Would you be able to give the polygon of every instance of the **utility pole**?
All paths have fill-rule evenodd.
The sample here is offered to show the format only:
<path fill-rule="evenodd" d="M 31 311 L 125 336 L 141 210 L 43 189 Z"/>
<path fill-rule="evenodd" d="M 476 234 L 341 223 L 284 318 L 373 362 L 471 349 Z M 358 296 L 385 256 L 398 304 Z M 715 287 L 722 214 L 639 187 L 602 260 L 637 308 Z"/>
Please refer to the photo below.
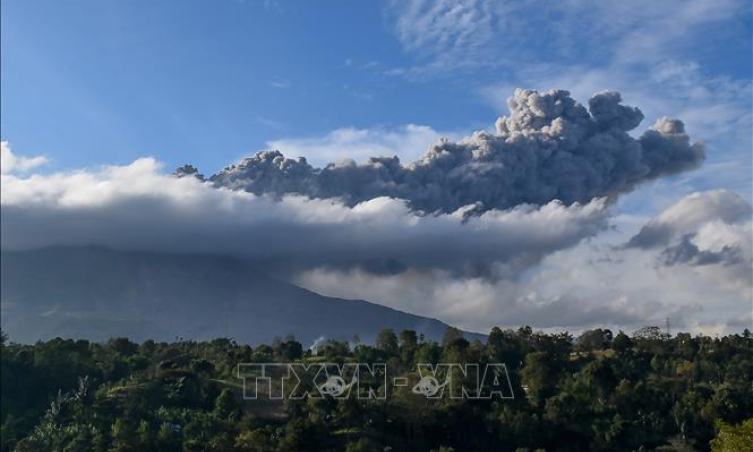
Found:
<path fill-rule="evenodd" d="M 666 327 L 665 331 L 668 338 L 671 338 L 670 323 L 670 318 L 668 317 L 666 317 Z"/>

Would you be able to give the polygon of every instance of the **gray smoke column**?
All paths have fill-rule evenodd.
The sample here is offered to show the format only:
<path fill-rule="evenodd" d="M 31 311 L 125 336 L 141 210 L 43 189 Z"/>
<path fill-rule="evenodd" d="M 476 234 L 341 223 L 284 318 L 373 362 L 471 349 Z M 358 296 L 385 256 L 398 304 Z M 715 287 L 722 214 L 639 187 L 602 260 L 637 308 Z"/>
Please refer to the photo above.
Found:
<path fill-rule="evenodd" d="M 525 203 L 541 205 L 557 199 L 568 205 L 576 202 L 585 203 L 596 197 L 612 197 L 631 190 L 639 183 L 698 167 L 705 157 L 703 144 L 691 142 L 680 120 L 662 118 L 637 139 L 628 134 L 643 120 L 643 113 L 637 108 L 621 105 L 621 95 L 616 92 L 600 92 L 591 97 L 588 109 L 574 100 L 566 90 L 552 90 L 542 93 L 532 90 L 517 89 L 507 102 L 512 116 L 499 118 L 496 123 L 497 133 L 477 132 L 457 142 L 442 140 L 432 146 L 418 161 L 404 165 L 395 157 L 374 157 L 360 165 L 351 160 L 321 168 L 312 167 L 305 158 L 289 159 L 277 151 L 264 151 L 224 169 L 209 179 L 214 185 L 261 194 L 302 194 L 312 198 L 341 198 L 348 206 L 381 196 L 405 199 L 412 209 L 428 212 L 452 212 L 463 206 L 474 205 L 478 213 L 491 209 L 505 209 Z"/>

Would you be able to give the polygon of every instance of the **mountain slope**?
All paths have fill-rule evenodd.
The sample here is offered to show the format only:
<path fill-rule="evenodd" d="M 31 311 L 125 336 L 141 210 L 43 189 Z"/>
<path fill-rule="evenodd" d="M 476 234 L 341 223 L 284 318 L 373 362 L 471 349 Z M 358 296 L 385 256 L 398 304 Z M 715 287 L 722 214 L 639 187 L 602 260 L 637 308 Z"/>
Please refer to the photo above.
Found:
<path fill-rule="evenodd" d="M 138 341 L 149 339 L 171 341 L 179 337 L 187 339 L 209 339 L 217 337 L 232 337 L 243 343 L 270 342 L 274 337 L 292 333 L 306 346 L 321 336 L 351 340 L 356 333 L 364 342 L 371 342 L 380 329 L 387 327 L 396 330 L 413 329 L 431 339 L 440 340 L 447 325 L 436 320 L 406 313 L 361 300 L 344 300 L 320 295 L 266 276 L 245 262 L 225 257 L 174 255 L 117 251 L 95 247 L 51 248 L 29 251 L 2 251 L 0 297 L 2 301 L 2 328 L 14 342 L 31 342 L 56 336 L 102 340 L 115 336 L 126 336 Z"/>

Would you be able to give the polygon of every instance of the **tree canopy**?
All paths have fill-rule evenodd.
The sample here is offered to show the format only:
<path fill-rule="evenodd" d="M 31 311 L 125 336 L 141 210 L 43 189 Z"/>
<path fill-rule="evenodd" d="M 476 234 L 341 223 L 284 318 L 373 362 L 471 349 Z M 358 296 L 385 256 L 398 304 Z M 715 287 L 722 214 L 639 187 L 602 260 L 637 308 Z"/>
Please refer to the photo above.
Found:
<path fill-rule="evenodd" d="M 753 339 L 749 333 L 712 338 L 681 333 L 671 337 L 657 328 L 644 328 L 632 335 L 603 329 L 585 331 L 575 339 L 567 333 L 545 334 L 524 326 L 515 331 L 493 328 L 485 343 L 465 339 L 459 330 L 448 330 L 442 344 L 425 340 L 413 331 L 382 330 L 373 346 L 357 341 L 325 340 L 314 355 L 292 337 L 279 338 L 268 345 L 240 344 L 226 337 L 204 342 L 189 341 L 135 343 L 123 337 L 103 343 L 58 338 L 30 345 L 18 344 L 2 334 L 0 421 L 2 425 L 0 451 L 221 451 L 225 452 L 308 451 L 568 451 L 748 451 L 753 443 Z M 332 398 L 243 400 L 238 363 L 311 363 L 384 363 L 390 376 L 403 378 L 411 384 L 393 388 L 371 387 L 386 394 L 385 399 Z M 469 400 L 444 397 L 429 399 L 410 390 L 421 376 L 417 365 L 449 363 L 506 364 L 514 397 L 510 399 Z M 465 383 L 480 376 L 457 374 Z M 455 379 L 447 392 L 456 391 Z"/>

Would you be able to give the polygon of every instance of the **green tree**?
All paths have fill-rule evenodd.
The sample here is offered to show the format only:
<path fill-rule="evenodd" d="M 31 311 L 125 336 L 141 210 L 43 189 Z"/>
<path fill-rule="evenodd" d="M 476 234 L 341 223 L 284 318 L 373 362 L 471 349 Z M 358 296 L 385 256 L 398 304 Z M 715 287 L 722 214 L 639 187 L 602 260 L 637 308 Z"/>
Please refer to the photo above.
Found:
<path fill-rule="evenodd" d="M 239 417 L 241 412 L 241 408 L 232 390 L 228 388 L 224 388 L 220 393 L 215 402 L 215 407 L 214 411 L 219 418 L 223 419 L 234 419 Z"/>
<path fill-rule="evenodd" d="M 380 331 L 377 336 L 375 342 L 375 347 L 378 349 L 383 351 L 389 355 L 396 355 L 398 351 L 398 345 L 397 338 L 393 330 L 388 328 L 385 328 Z"/>
<path fill-rule="evenodd" d="M 729 425 L 722 422 L 717 425 L 718 431 L 717 436 L 710 442 L 712 452 L 753 452 L 753 417 L 738 425 Z"/>
<path fill-rule="evenodd" d="M 521 372 L 523 384 L 527 387 L 527 394 L 534 405 L 543 406 L 544 400 L 553 394 L 557 382 L 556 377 L 556 370 L 552 365 L 551 356 L 546 352 L 534 352 L 527 355 L 525 359 L 525 364 Z"/>
<path fill-rule="evenodd" d="M 372 441 L 367 438 L 362 438 L 357 441 L 353 442 L 349 442 L 345 447 L 345 452 L 381 452 L 383 449 L 377 447 Z"/>
<path fill-rule="evenodd" d="M 399 335 L 399 345 L 402 362 L 408 366 L 412 364 L 415 354 L 416 349 L 418 346 L 418 336 L 414 330 L 402 330 Z"/>
<path fill-rule="evenodd" d="M 622 353 L 632 348 L 632 341 L 629 336 L 626 335 L 623 331 L 619 331 L 619 332 L 614 338 L 612 342 L 612 347 L 614 351 L 618 353 Z"/>
<path fill-rule="evenodd" d="M 301 358 L 303 354 L 303 348 L 301 343 L 293 339 L 289 339 L 281 343 L 279 349 L 279 353 L 282 358 L 288 362 L 292 362 Z"/>
<path fill-rule="evenodd" d="M 598 328 L 584 331 L 578 338 L 578 348 L 583 351 L 588 351 L 603 350 L 610 347 L 613 337 L 612 330 L 607 329 Z"/>
<path fill-rule="evenodd" d="M 442 342 L 442 346 L 445 347 L 456 342 L 459 339 L 463 338 L 463 332 L 457 328 L 451 327 L 447 327 L 444 333 Z"/>

